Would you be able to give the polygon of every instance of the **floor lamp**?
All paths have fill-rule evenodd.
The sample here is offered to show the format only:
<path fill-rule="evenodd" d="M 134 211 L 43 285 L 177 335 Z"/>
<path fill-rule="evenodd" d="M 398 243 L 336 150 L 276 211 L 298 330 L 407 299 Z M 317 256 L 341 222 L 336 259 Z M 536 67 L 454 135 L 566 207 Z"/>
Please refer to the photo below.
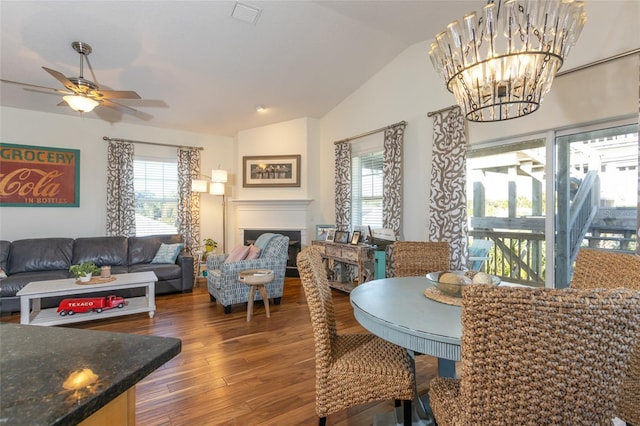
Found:
<path fill-rule="evenodd" d="M 226 211 L 225 188 L 225 184 L 227 181 L 227 171 L 220 169 L 213 169 L 211 173 L 211 177 L 203 175 L 205 177 L 210 178 L 210 182 L 203 180 L 192 180 L 192 192 L 207 192 L 207 184 L 209 184 L 209 194 L 214 195 L 222 195 L 222 230 L 223 234 L 222 251 L 224 254 L 226 251 Z"/>

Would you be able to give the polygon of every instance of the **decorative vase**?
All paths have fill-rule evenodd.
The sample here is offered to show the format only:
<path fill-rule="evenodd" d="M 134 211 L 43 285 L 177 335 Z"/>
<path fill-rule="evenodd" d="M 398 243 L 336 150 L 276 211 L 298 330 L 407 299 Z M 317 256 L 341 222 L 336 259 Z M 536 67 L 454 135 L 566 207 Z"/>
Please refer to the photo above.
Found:
<path fill-rule="evenodd" d="M 91 280 L 92 274 L 93 273 L 88 273 L 83 276 L 82 276 L 78 279 L 82 282 L 89 282 Z"/>

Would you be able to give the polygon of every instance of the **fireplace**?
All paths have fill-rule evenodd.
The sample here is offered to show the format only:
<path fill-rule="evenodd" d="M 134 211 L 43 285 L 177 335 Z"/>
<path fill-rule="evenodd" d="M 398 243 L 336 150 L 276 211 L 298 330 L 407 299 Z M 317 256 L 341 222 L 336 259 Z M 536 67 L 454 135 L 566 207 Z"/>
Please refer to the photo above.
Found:
<path fill-rule="evenodd" d="M 262 233 L 271 233 L 284 235 L 289 237 L 289 242 L 288 257 L 286 271 L 286 277 L 299 277 L 296 261 L 297 255 L 301 249 L 301 231 L 290 230 L 256 229 L 244 229 L 244 245 L 252 244 Z"/>

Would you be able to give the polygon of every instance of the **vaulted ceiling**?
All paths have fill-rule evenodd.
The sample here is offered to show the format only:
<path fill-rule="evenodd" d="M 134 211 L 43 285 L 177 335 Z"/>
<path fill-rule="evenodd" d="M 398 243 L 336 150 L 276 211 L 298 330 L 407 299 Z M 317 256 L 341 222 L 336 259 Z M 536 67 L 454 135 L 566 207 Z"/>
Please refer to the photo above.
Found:
<path fill-rule="evenodd" d="M 71 47 L 72 41 L 84 41 L 94 48 L 89 58 L 95 75 L 85 68 L 84 76 L 106 88 L 137 91 L 143 99 L 119 101 L 149 116 L 138 117 L 100 106 L 85 116 L 113 122 L 123 122 L 232 136 L 241 130 L 306 116 L 320 118 L 413 43 L 431 39 L 450 22 L 471 11 L 481 11 L 484 1 L 242 1 L 261 10 L 255 25 L 231 17 L 235 1 L 2 1 L 0 5 L 0 78 L 54 88 L 64 87 L 41 67 L 56 69 L 68 77 L 79 75 L 79 56 Z M 63 114 L 79 114 L 64 106 L 57 106 L 61 99 L 54 91 L 44 92 L 2 82 L 0 105 Z M 615 6 L 625 1 L 587 1 L 596 13 L 588 13 L 589 22 L 614 18 L 622 11 Z M 620 52 L 607 52 L 606 43 L 584 42 L 575 47 L 582 63 Z M 583 33 L 596 32 L 588 38 L 599 41 L 596 28 L 589 29 L 589 23 Z M 263 113 L 256 113 L 258 103 L 267 107 Z"/>

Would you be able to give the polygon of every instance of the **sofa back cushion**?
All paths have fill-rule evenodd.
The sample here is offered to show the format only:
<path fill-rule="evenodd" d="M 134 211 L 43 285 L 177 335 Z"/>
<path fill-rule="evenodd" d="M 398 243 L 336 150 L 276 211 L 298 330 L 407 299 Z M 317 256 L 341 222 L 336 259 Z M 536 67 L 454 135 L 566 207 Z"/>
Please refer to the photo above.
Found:
<path fill-rule="evenodd" d="M 132 265 L 144 263 L 151 263 L 159 249 L 162 243 L 171 244 L 182 243 L 183 241 L 182 235 L 175 234 L 173 235 L 161 235 L 138 237 L 129 237 L 128 246 L 128 265 Z"/>
<path fill-rule="evenodd" d="M 22 272 L 29 272 L 59 270 L 68 270 L 72 263 L 73 250 L 74 240 L 70 238 L 42 238 L 38 239 L 33 239 L 17 240 L 12 242 L 6 271 L 9 275 Z"/>
<path fill-rule="evenodd" d="M 73 253 L 72 264 L 79 264 L 88 261 L 92 261 L 98 266 L 127 266 L 127 238 L 122 236 L 104 236 L 100 237 L 79 238 L 75 239 Z"/>
<path fill-rule="evenodd" d="M 7 267 L 7 263 L 9 255 L 10 248 L 11 246 L 11 242 L 9 241 L 4 240 L 0 240 L 0 269 L 4 271 L 6 271 Z"/>

